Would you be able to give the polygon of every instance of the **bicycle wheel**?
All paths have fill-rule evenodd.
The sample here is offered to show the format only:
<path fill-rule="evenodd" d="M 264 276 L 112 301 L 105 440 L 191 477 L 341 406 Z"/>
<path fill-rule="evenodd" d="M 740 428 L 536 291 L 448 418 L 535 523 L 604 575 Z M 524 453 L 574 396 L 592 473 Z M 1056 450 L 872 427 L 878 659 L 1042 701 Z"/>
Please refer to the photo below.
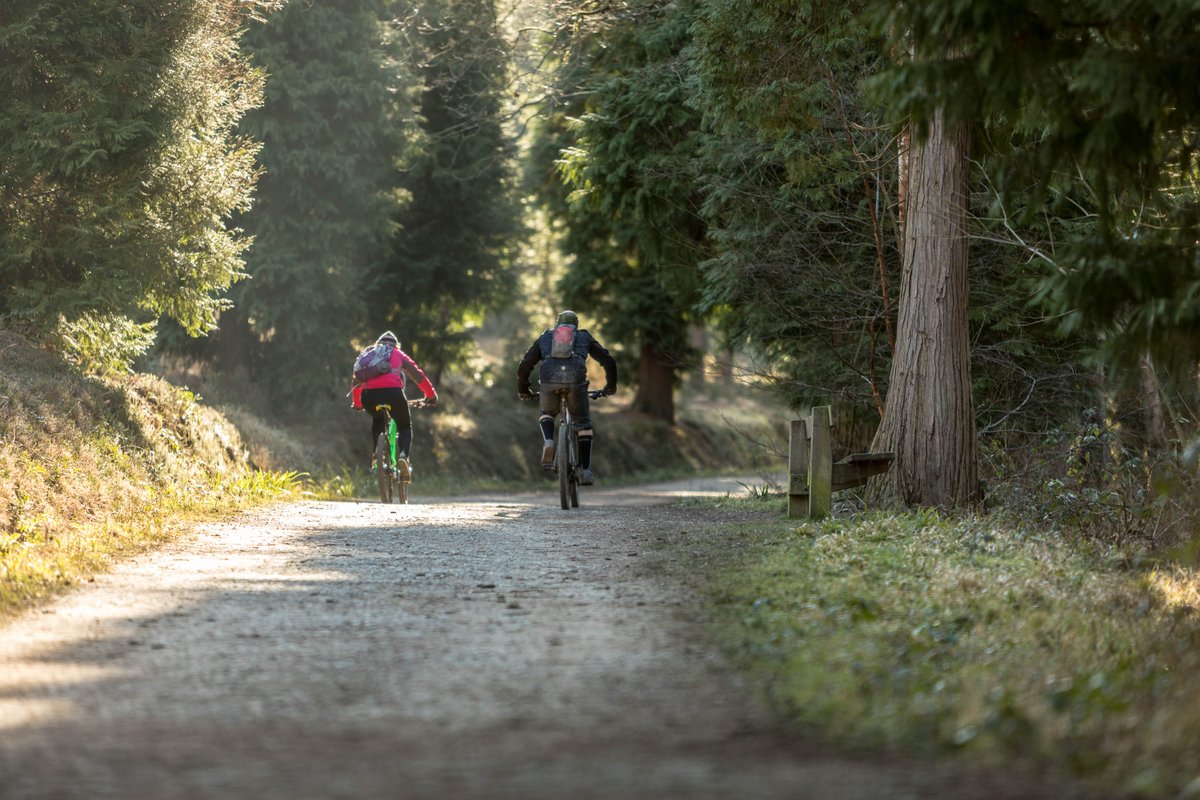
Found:
<path fill-rule="evenodd" d="M 579 472 L 578 435 L 576 431 L 572 431 L 568 437 L 570 449 L 569 458 L 569 462 L 572 466 L 571 474 L 569 484 L 569 497 L 571 508 L 578 508 L 579 504 Z"/>
<path fill-rule="evenodd" d="M 393 474 L 390 463 L 390 450 L 386 433 L 380 435 L 377 440 L 374 456 L 376 469 L 376 473 L 381 502 L 386 504 L 391 502 Z"/>
<path fill-rule="evenodd" d="M 570 439 L 568 432 L 568 424 L 564 421 L 559 424 L 556 455 L 556 468 L 558 473 L 560 493 L 560 505 L 563 510 L 570 510 L 571 463 L 568 443 Z"/>
<path fill-rule="evenodd" d="M 395 497 L 397 503 L 404 504 L 408 504 L 408 492 L 409 480 L 405 480 L 401 477 L 401 473 L 410 474 L 399 462 L 397 468 L 395 488 Z"/>

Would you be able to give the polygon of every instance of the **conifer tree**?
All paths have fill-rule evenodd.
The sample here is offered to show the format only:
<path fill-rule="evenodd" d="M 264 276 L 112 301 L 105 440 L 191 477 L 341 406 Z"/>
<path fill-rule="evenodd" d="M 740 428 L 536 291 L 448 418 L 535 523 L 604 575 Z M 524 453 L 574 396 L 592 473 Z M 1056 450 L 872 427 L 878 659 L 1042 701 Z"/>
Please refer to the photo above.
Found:
<path fill-rule="evenodd" d="M 750 347 L 789 402 L 800 408 L 834 401 L 842 422 L 852 416 L 873 429 L 883 408 L 887 370 L 894 342 L 895 293 L 900 265 L 894 209 L 898 185 L 894 138 L 857 84 L 878 67 L 882 45 L 851 12 L 854 4 L 823 4 L 798 11 L 791 3 L 744 0 L 708 0 L 695 27 L 689 61 L 699 83 L 693 103 L 704 111 L 710 133 L 699 156 L 706 215 L 714 242 L 715 256 L 704 264 L 704 299 L 729 337 Z"/>
<path fill-rule="evenodd" d="M 561 286 L 567 303 L 601 318 L 606 336 L 636 353 L 637 389 L 632 408 L 669 422 L 674 422 L 674 386 L 678 370 L 690 365 L 694 357 L 689 338 L 690 324 L 697 319 L 700 279 L 698 264 L 705 256 L 705 224 L 699 213 L 700 193 L 692 162 L 703 140 L 699 115 L 686 104 L 690 90 L 683 54 L 696 5 L 646 3 L 633 18 L 617 19 L 602 34 L 604 42 L 574 67 L 583 72 L 572 75 L 585 98 L 577 125 L 545 128 L 544 135 L 555 137 L 559 168 L 571 193 L 564 198 L 557 189 L 542 193 L 545 203 L 566 225 L 564 248 L 574 259 Z"/>
<path fill-rule="evenodd" d="M 211 329 L 222 303 L 219 294 L 242 275 L 244 238 L 228 224 L 231 213 L 246 207 L 256 174 L 253 142 L 234 130 L 241 116 L 259 101 L 259 78 L 239 52 L 236 39 L 251 14 L 266 13 L 279 3 L 269 0 L 13 0 L 0 9 L 0 263 L 0 310 L 4 323 L 43 337 L 56 330 L 75 354 L 97 368 L 121 367 L 151 342 L 155 319 L 165 314 L 196 335 Z"/>
<path fill-rule="evenodd" d="M 402 183 L 411 200 L 397 216 L 398 229 L 389 261 L 373 270 L 370 318 L 393 329 L 435 379 L 443 370 L 460 362 L 472 347 L 467 325 L 478 321 L 486 311 L 505 307 L 514 288 L 513 262 L 522 230 L 513 176 L 514 142 L 505 127 L 504 92 L 507 86 L 508 50 L 497 24 L 494 0 L 424 0 L 414 6 L 406 31 L 419 89 L 417 98 L 419 129 Z"/>
<path fill-rule="evenodd" d="M 1190 374 L 1200 356 L 1200 195 L 1196 166 L 1196 132 L 1200 125 L 1200 68 L 1194 55 L 1200 47 L 1200 9 L 1195 4 L 1158 0 L 1100 0 L 1054 5 L 1025 0 L 999 5 L 928 1 L 876 5 L 884 27 L 909 30 L 918 52 L 932 55 L 903 62 L 878 80 L 879 93 L 920 123 L 928 124 L 939 105 L 954 120 L 977 126 L 996 147 L 991 171 L 1009 215 L 1020 222 L 1047 216 L 1078 221 L 1054 249 L 1055 270 L 1048 271 L 1042 288 L 1052 310 L 1062 316 L 1066 329 L 1099 338 L 1110 361 L 1134 368 L 1147 353 Z"/>
<path fill-rule="evenodd" d="M 232 295 L 236 307 L 222 319 L 220 350 L 229 363 L 255 363 L 268 393 L 277 401 L 298 409 L 343 390 L 352 356 L 351 340 L 366 328 L 371 274 L 389 255 L 394 217 L 401 202 L 398 167 L 405 144 L 408 87 L 405 69 L 388 25 L 395 4 L 377 0 L 319 0 L 291 4 L 246 38 L 256 63 L 269 73 L 263 107 L 247 117 L 243 130 L 264 142 L 260 160 L 265 171 L 252 210 L 241 220 L 255 241 L 247 255 L 248 280 Z"/>

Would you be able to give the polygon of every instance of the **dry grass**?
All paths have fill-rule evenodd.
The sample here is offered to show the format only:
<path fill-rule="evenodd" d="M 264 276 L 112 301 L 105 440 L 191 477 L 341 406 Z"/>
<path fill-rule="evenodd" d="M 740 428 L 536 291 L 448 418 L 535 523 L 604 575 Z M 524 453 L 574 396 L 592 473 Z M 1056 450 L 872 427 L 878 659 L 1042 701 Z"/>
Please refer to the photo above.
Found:
<path fill-rule="evenodd" d="M 80 376 L 52 355 L 33 347 L 19 337 L 0 330 L 0 614 L 9 613 L 99 569 L 110 557 L 151 545 L 168 535 L 186 515 L 224 510 L 250 500 L 270 496 L 294 483 L 294 477 L 251 473 L 238 431 L 227 420 L 197 402 L 195 396 L 152 377 L 136 376 L 109 381 Z"/>

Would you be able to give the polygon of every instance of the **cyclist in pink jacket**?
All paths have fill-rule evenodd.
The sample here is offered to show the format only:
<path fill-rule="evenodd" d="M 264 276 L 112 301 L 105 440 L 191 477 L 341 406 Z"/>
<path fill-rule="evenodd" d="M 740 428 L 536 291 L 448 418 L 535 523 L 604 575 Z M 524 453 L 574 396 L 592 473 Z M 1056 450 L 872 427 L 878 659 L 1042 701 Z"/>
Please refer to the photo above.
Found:
<path fill-rule="evenodd" d="M 362 408 L 372 415 L 371 447 L 373 454 L 378 437 L 386 430 L 386 421 L 381 412 L 374 410 L 377 405 L 391 405 L 390 413 L 397 425 L 398 436 L 397 447 L 397 458 L 403 465 L 407 460 L 412 441 L 412 430 L 409 406 L 405 394 L 406 374 L 416 381 L 418 389 L 422 392 L 427 406 L 435 405 L 438 398 L 432 383 L 415 361 L 400 349 L 399 341 L 393 332 L 387 331 L 377 339 L 376 345 L 388 345 L 392 348 L 389 371 L 362 382 L 361 400 Z"/>

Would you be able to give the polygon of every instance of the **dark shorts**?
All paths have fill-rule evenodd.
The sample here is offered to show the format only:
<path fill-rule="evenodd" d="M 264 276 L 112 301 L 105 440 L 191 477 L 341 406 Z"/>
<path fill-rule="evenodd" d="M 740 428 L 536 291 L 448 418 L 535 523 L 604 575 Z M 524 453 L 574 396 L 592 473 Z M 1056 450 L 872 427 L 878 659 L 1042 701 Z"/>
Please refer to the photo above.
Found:
<path fill-rule="evenodd" d="M 591 429 L 588 389 L 587 381 L 581 383 L 567 384 L 541 383 L 539 389 L 539 400 L 542 413 L 551 416 L 557 416 L 564 401 L 571 414 L 574 421 L 581 429 Z"/>
<path fill-rule="evenodd" d="M 376 405 L 389 405 L 391 417 L 396 423 L 400 437 L 400 448 L 407 452 L 411 443 L 411 423 L 409 406 L 403 389 L 396 387 L 385 387 L 387 388 L 364 389 L 361 395 L 363 407 L 372 417 L 371 440 L 373 447 L 379 436 L 386 428 L 386 423 L 382 412 L 375 412 Z"/>
<path fill-rule="evenodd" d="M 361 395 L 363 409 L 374 417 L 382 416 L 382 412 L 376 412 L 375 405 L 391 405 L 391 416 L 395 419 L 408 416 L 408 406 L 403 387 L 387 387 L 386 388 L 364 389 Z"/>

